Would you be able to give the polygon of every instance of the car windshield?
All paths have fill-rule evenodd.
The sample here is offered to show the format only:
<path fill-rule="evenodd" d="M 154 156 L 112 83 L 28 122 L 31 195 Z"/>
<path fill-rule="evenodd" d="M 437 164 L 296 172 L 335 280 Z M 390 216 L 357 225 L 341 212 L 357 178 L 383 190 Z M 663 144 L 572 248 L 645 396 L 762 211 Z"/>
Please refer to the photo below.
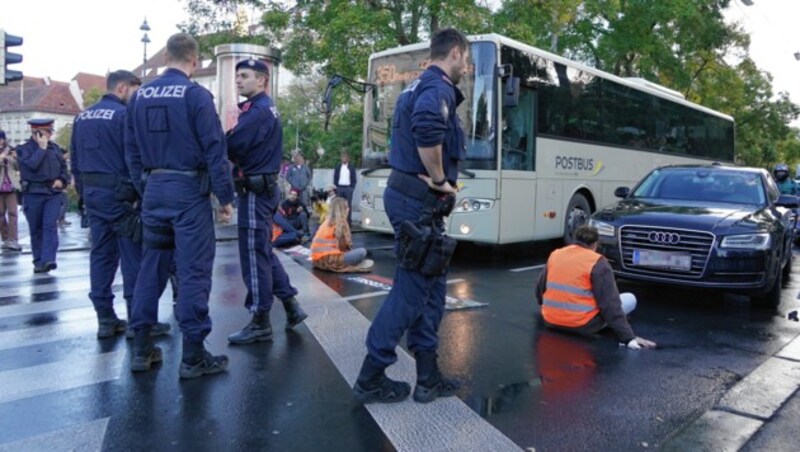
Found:
<path fill-rule="evenodd" d="M 767 201 L 760 174 L 737 171 L 713 170 L 705 168 L 669 168 L 656 170 L 649 174 L 635 190 L 633 197 L 640 198 L 648 198 L 697 201 L 763 205 Z"/>

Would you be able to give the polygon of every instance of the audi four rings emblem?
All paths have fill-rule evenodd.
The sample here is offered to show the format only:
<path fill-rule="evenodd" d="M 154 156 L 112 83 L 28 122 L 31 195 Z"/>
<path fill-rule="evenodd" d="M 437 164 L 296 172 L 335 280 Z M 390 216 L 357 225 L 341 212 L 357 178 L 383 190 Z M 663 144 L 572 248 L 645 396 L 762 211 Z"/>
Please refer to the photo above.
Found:
<path fill-rule="evenodd" d="M 680 242 L 680 235 L 676 233 L 668 232 L 663 232 L 653 231 L 648 234 L 648 240 L 653 243 L 675 245 Z"/>

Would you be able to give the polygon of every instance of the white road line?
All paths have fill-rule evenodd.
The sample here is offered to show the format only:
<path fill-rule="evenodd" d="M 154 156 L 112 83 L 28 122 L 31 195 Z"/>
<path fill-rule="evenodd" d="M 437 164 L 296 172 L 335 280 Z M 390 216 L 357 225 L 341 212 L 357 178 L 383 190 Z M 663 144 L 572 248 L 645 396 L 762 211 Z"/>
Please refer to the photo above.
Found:
<path fill-rule="evenodd" d="M 33 452 L 49 452 L 58 450 L 71 451 L 101 451 L 108 424 L 110 418 L 106 417 L 92 421 L 74 425 L 55 431 L 31 437 L 0 445 L 0 452 L 16 452 L 20 451 Z"/>
<path fill-rule="evenodd" d="M 386 295 L 390 292 L 381 290 L 381 291 L 370 292 L 341 298 L 346 301 L 351 301 L 355 300 L 375 297 L 385 295 Z M 453 278 L 455 279 L 448 280 L 446 284 L 455 284 L 460 283 L 466 281 L 462 278 Z"/>
<path fill-rule="evenodd" d="M 118 379 L 120 375 L 123 358 L 126 353 L 126 347 L 117 351 L 95 355 L 90 357 L 81 357 L 79 364 L 72 360 L 66 360 L 0 372 L 0 387 L 3 391 L 0 395 L 0 404 L 37 396 L 100 383 L 107 381 Z"/>
<path fill-rule="evenodd" d="M 539 265 L 531 266 L 512 269 L 508 270 L 511 272 L 522 272 L 540 269 L 546 267 L 546 264 L 541 264 Z"/>
<path fill-rule="evenodd" d="M 513 442 L 456 397 L 442 398 L 430 404 L 419 404 L 409 400 L 389 406 L 376 404 L 366 407 L 396 449 L 401 451 L 416 450 L 520 450 Z M 354 384 L 366 351 L 364 341 L 370 322 L 362 314 L 330 288 L 287 256 L 279 255 L 281 260 L 293 283 L 300 291 L 301 303 L 310 316 L 305 323 L 349 385 Z M 416 377 L 415 364 L 412 358 L 402 349 L 398 347 L 398 362 L 386 371 L 393 378 L 413 383 Z"/>

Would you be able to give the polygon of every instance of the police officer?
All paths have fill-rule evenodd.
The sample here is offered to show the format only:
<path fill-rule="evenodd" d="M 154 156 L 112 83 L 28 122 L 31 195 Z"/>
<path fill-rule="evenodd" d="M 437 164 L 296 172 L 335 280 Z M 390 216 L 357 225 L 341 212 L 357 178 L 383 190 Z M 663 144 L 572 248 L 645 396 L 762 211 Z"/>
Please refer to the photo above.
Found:
<path fill-rule="evenodd" d="M 432 36 L 430 48 L 430 64 L 424 73 L 398 97 L 393 122 L 393 136 L 389 161 L 392 171 L 384 193 L 385 208 L 394 229 L 398 256 L 402 255 L 404 221 L 417 222 L 430 207 L 431 200 L 454 195 L 459 161 L 465 158 L 465 136 L 455 108 L 465 99 L 456 86 L 467 68 L 468 41 L 462 33 L 453 29 L 442 29 Z M 395 402 L 405 399 L 411 393 L 408 383 L 391 380 L 384 374 L 385 368 L 397 361 L 395 349 L 403 335 L 407 331 L 407 345 L 416 358 L 417 379 L 413 398 L 419 402 L 429 402 L 440 396 L 452 396 L 459 386 L 457 381 L 443 377 L 437 366 L 438 330 L 444 311 L 446 271 L 437 276 L 424 275 L 419 269 L 397 266 L 393 286 L 371 326 L 366 343 L 368 352 L 352 391 L 359 402 Z"/>
<path fill-rule="evenodd" d="M 23 209 L 29 226 L 34 268 L 34 273 L 45 273 L 57 268 L 56 255 L 58 244 L 57 222 L 62 201 L 61 194 L 68 184 L 67 168 L 62 149 L 49 139 L 53 136 L 53 119 L 29 119 L 32 132 L 31 138 L 17 148 L 17 152 L 22 182 L 23 200 Z"/>
<path fill-rule="evenodd" d="M 71 142 L 71 167 L 77 191 L 83 201 L 90 223 L 92 242 L 90 261 L 91 299 L 98 317 L 98 338 L 107 338 L 126 331 L 127 323 L 117 317 L 113 304 L 114 297 L 111 287 L 121 260 L 123 291 L 129 319 L 134 288 L 141 260 L 141 245 L 134 229 L 139 216 L 136 205 L 140 199 L 130 179 L 124 156 L 124 130 L 127 111 L 125 106 L 141 84 L 141 80 L 130 71 L 118 70 L 107 75 L 107 92 L 97 103 L 78 115 L 74 121 Z M 152 331 L 158 334 L 167 334 L 170 324 L 160 323 Z M 130 329 L 128 336 L 133 339 L 133 333 Z"/>
<path fill-rule="evenodd" d="M 240 112 L 237 124 L 228 134 L 227 139 L 229 159 L 236 165 L 236 183 L 240 196 L 238 215 L 238 240 L 242 275 L 247 288 L 245 306 L 253 315 L 251 322 L 240 331 L 227 337 L 231 344 L 246 344 L 272 339 L 272 334 L 269 313 L 275 295 L 281 300 L 286 311 L 286 329 L 290 329 L 302 322 L 307 316 L 295 298 L 297 291 L 290 283 L 289 278 L 279 260 L 273 253 L 271 237 L 273 217 L 280 201 L 278 178 L 282 155 L 282 127 L 277 110 L 272 100 L 265 92 L 269 79 L 268 67 L 263 61 L 248 59 L 236 63 L 236 82 L 238 93 L 248 99 L 239 104 Z"/>
<path fill-rule="evenodd" d="M 208 306 L 215 249 L 215 237 L 210 193 L 214 193 L 220 202 L 219 217 L 228 222 L 232 214 L 233 190 L 230 167 L 225 157 L 225 138 L 210 92 L 189 80 L 199 65 L 198 43 L 189 34 L 179 33 L 169 37 L 166 48 L 167 70 L 157 79 L 141 87 L 128 104 L 126 156 L 132 180 L 142 194 L 143 254 L 141 267 L 134 293 L 132 324 L 135 334 L 131 371 L 149 371 L 151 366 L 162 359 L 161 349 L 153 345 L 151 330 L 157 321 L 158 299 L 167 281 L 174 248 L 179 287 L 177 310 L 179 323 L 183 334 L 183 354 L 179 372 L 180 378 L 193 378 L 224 371 L 229 363 L 225 355 L 214 356 L 204 348 L 203 341 L 211 329 Z"/>

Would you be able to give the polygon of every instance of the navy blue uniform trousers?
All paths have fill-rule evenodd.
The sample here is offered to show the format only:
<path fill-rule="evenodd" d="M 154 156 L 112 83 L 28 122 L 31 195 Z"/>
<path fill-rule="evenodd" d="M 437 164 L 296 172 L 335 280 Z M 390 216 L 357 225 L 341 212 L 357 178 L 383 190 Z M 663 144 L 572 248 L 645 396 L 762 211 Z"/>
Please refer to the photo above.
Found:
<path fill-rule="evenodd" d="M 299 293 L 290 283 L 289 278 L 278 257 L 274 255 L 271 240 L 273 217 L 280 201 L 279 190 L 275 186 L 270 194 L 257 194 L 250 192 L 240 199 L 238 206 L 238 238 L 240 262 L 244 282 L 247 288 L 245 306 L 252 312 L 268 312 L 271 308 L 275 296 L 282 300 L 286 300 Z"/>
<path fill-rule="evenodd" d="M 63 196 L 59 192 L 49 194 L 27 193 L 23 194 L 23 211 L 29 226 L 33 263 L 37 267 L 49 263 L 55 263 L 58 244 L 57 224 Z"/>
<path fill-rule="evenodd" d="M 129 319 L 134 289 L 139 270 L 142 253 L 141 245 L 126 237 L 121 237 L 117 234 L 115 225 L 127 212 L 123 203 L 117 200 L 114 189 L 104 187 L 84 186 L 83 195 L 86 210 L 90 220 L 91 243 L 90 264 L 90 272 L 91 290 L 89 296 L 99 317 L 107 317 L 114 314 L 113 305 L 114 296 L 111 289 L 117 270 L 121 263 L 123 282 L 123 295 L 127 303 Z"/>
<path fill-rule="evenodd" d="M 368 332 L 366 343 L 370 359 L 377 365 L 388 366 L 397 361 L 396 348 L 404 333 L 408 332 L 406 340 L 409 350 L 413 353 L 435 352 L 438 348 L 438 329 L 444 314 L 447 276 L 426 276 L 415 270 L 408 270 L 397 265 L 392 289 L 380 309 Z M 423 208 L 422 202 L 387 187 L 384 192 L 384 206 L 395 232 L 395 251 L 398 252 L 400 226 L 405 220 L 416 221 L 420 218 Z"/>
<path fill-rule="evenodd" d="M 167 284 L 170 266 L 174 256 L 179 286 L 176 311 L 184 340 L 195 343 L 202 342 L 211 330 L 212 325 L 208 310 L 212 271 L 215 255 L 215 235 L 211 203 L 208 193 L 201 193 L 200 181 L 197 177 L 175 174 L 151 174 L 148 178 L 142 204 L 143 240 L 143 257 L 134 293 L 132 328 L 137 330 L 154 325 L 158 319 L 158 304 L 160 296 Z M 159 241 L 161 247 L 168 247 L 174 242 L 174 250 L 157 248 L 152 245 Z"/>

